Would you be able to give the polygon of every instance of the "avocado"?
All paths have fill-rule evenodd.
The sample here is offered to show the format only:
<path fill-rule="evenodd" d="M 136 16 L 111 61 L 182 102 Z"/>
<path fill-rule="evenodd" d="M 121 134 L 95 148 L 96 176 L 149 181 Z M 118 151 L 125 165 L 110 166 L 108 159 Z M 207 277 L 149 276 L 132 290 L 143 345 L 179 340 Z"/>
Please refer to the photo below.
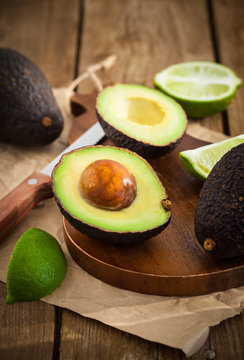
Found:
<path fill-rule="evenodd" d="M 117 146 L 127 148 L 147 158 L 161 156 L 173 150 L 177 144 L 181 141 L 186 130 L 187 120 L 184 112 L 180 105 L 171 98 L 156 90 L 138 85 L 116 84 L 108 87 L 101 91 L 97 98 L 96 107 L 96 111 L 98 119 L 106 134 Z"/>
<path fill-rule="evenodd" d="M 126 149 L 109 146 L 96 145 L 78 149 L 64 155 L 54 169 L 52 175 L 53 190 L 56 201 L 63 215 L 78 231 L 96 239 L 115 244 L 122 244 L 141 241 L 156 235 L 162 231 L 169 223 L 171 215 L 170 209 L 171 205 L 164 188 L 151 166 L 141 156 Z"/>
<path fill-rule="evenodd" d="M 63 118 L 52 92 L 51 87 L 41 71 L 31 60 L 14 50 L 9 48 L 0 48 L 0 141 L 26 146 L 39 145 L 45 145 L 54 141 L 60 134 L 63 128 Z"/>
<path fill-rule="evenodd" d="M 244 254 L 244 144 L 240 144 L 229 151 L 216 163 L 205 182 L 201 190 L 197 203 L 195 215 L 195 232 L 198 240 L 208 252 L 212 253 L 221 258 L 232 258 Z"/>

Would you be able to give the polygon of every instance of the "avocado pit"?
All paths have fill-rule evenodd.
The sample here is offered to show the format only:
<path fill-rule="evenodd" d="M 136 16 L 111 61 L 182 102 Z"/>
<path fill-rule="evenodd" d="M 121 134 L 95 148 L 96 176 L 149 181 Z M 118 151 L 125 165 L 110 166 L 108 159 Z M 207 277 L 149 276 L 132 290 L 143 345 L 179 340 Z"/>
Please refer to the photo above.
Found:
<path fill-rule="evenodd" d="M 136 185 L 135 178 L 127 168 L 118 162 L 113 160 L 105 159 L 100 160 L 96 160 L 86 167 L 82 173 L 78 185 L 81 196 L 89 203 L 95 207 L 110 210 L 120 210 L 129 206 L 134 200 L 136 196 Z"/>

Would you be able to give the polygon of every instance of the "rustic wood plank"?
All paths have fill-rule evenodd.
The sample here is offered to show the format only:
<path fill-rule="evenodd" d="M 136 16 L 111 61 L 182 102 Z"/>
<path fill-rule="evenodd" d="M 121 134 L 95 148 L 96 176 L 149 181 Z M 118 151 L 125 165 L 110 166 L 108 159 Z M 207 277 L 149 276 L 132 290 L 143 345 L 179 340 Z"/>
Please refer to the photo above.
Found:
<path fill-rule="evenodd" d="M 0 47 L 7 46 L 21 52 L 35 62 L 42 70 L 53 87 L 63 86 L 70 82 L 73 78 L 75 69 L 76 51 L 77 38 L 78 34 L 77 32 L 79 20 L 79 0 L 71 0 L 67 2 L 66 0 L 48 0 L 38 1 L 24 0 L 20 2 L 17 0 L 10 1 L 4 0 L 0 2 Z"/>
<path fill-rule="evenodd" d="M 38 1 L 24 0 L 20 2 L 15 0 L 10 3 L 4 0 L 0 2 L 0 46 L 7 46 L 17 50 L 26 55 L 40 66 L 53 87 L 62 86 L 71 82 L 74 76 L 76 67 L 76 51 L 78 35 L 80 8 L 79 0 L 72 0 L 68 3 L 64 0 L 50 0 Z M 0 186 L 0 196 L 3 196 L 26 177 L 26 175 L 22 170 L 21 165 L 25 164 L 26 168 L 30 163 L 30 172 L 32 172 L 31 163 L 28 158 L 24 156 L 25 151 L 18 153 L 18 166 L 10 167 L 5 169 L 5 173 L 8 179 L 5 182 L 3 171 Z M 27 150 L 30 159 L 38 153 L 40 154 L 39 170 L 46 164 L 50 156 L 54 156 L 61 151 L 67 142 L 69 125 L 72 118 L 66 117 L 63 131 L 58 139 L 48 147 L 40 147 Z M 1 153 L 7 152 L 6 158 L 15 158 L 15 150 L 12 146 L 0 143 Z"/>
<path fill-rule="evenodd" d="M 73 359 L 87 359 L 91 360 L 100 359 L 106 360 L 117 359 L 115 360 L 129 359 L 133 360 L 140 359 L 150 360 L 158 358 L 157 351 L 157 344 L 152 342 L 146 341 L 140 338 L 110 327 L 97 321 L 80 316 L 79 318 L 73 313 L 69 311 L 63 312 L 61 335 L 60 360 Z M 179 351 L 162 345 L 160 360 L 179 360 Z"/>
<path fill-rule="evenodd" d="M 48 0 L 38 1 L 24 0 L 20 2 L 16 0 L 10 1 L 0 1 L 0 46 L 7 46 L 19 51 L 34 61 L 42 70 L 53 87 L 63 86 L 72 81 L 75 71 L 76 53 L 80 7 L 79 0 L 72 0 L 68 2 L 64 0 Z M 22 303 L 11 305 L 5 305 L 6 285 L 1 283 L 0 310 L 1 325 L 0 336 L 0 355 L 1 359 L 24 359 L 51 359 L 56 354 L 54 350 L 55 307 L 42 302 Z"/>
<path fill-rule="evenodd" d="M 244 314 L 243 311 L 240 315 L 229 319 L 222 322 L 217 326 L 212 328 L 210 332 L 210 339 L 211 347 L 214 351 L 217 359 L 226 360 L 244 359 L 244 341 L 243 343 L 244 335 Z"/>
<path fill-rule="evenodd" d="M 231 360 L 244 359 L 244 345 L 243 341 L 244 335 L 244 311 L 241 314 L 232 318 L 226 320 L 222 322 L 217 326 L 211 327 L 209 336 L 207 340 L 204 344 L 199 351 L 189 358 L 191 360 L 195 360 L 204 359 L 208 360 L 212 359 Z M 183 353 L 181 360 L 185 360 L 187 359 Z"/>
<path fill-rule="evenodd" d="M 244 335 L 244 311 L 241 314 L 232 318 L 226 320 L 222 322 L 217 326 L 210 328 L 210 333 L 208 339 L 199 351 L 189 358 L 190 360 L 209 359 L 233 360 L 242 359 L 244 358 L 244 345 L 243 341 Z M 184 355 L 182 360 L 187 358 L 185 358 Z"/>
<path fill-rule="evenodd" d="M 240 78 L 244 81 L 244 65 L 243 61 L 244 55 L 244 42 L 243 38 L 244 26 L 244 11 L 243 0 L 213 0 L 213 9 L 216 26 L 216 34 L 218 42 L 220 60 L 223 64 L 228 66 L 235 71 Z M 244 95 L 244 85 L 238 90 L 236 97 L 228 109 L 230 135 L 235 136 L 244 133 L 244 105 L 243 101 Z"/>
<path fill-rule="evenodd" d="M 99 358 L 106 360 L 114 358 L 116 353 L 116 359 L 142 359 L 173 360 L 179 359 L 186 360 L 187 358 L 181 351 L 163 345 L 157 344 L 157 352 L 155 348 L 155 344 L 112 328 L 101 323 L 81 316 L 79 317 L 75 314 L 66 310 L 63 314 L 62 323 L 60 355 L 60 360 L 67 359 L 67 355 L 71 359 L 79 358 L 92 360 Z M 203 346 L 197 353 L 190 357 L 191 360 L 208 359 L 215 354 L 215 358 L 219 358 L 222 360 L 229 360 L 242 359 L 244 354 L 243 338 L 244 334 L 244 315 L 243 314 L 226 320 L 219 325 L 211 328 L 209 337 Z M 233 336 L 229 335 L 233 332 Z"/>
<path fill-rule="evenodd" d="M 52 359 L 54 327 L 54 307 L 39 301 L 24 303 L 17 303 L 10 305 L 5 304 L 6 292 L 6 285 L 0 282 L 0 290 L 1 294 L 0 301 L 0 320 L 1 324 L 0 329 L 0 355 L 1 359 L 16 360 L 20 358 L 24 360 L 27 359 L 44 360 Z"/>
<path fill-rule="evenodd" d="M 186 354 L 182 354 L 181 360 L 201 360 L 211 360 L 205 355 L 209 353 L 209 349 L 211 352 L 211 344 L 209 338 L 208 336 L 208 338 L 201 348 L 200 349 L 200 350 L 190 357 L 189 358 L 184 355 Z M 222 358 L 221 360 L 223 360 Z"/>
<path fill-rule="evenodd" d="M 206 1 L 202 0 L 197 1 L 191 0 L 184 1 L 178 0 L 171 1 L 161 0 L 148 1 L 144 0 L 114 1 L 110 0 L 104 1 L 95 0 L 85 2 L 85 13 L 83 29 L 80 66 L 79 71 L 83 70 L 89 65 L 100 60 L 113 53 L 119 56 L 115 65 L 107 74 L 99 74 L 104 83 L 114 82 L 137 83 L 152 87 L 154 74 L 170 65 L 178 62 L 200 60 L 215 60 L 212 43 Z M 201 120 L 200 123 L 214 130 L 222 132 L 222 116 L 218 115 Z M 85 81 L 79 90 L 92 91 L 93 87 L 90 81 Z"/>
<path fill-rule="evenodd" d="M 244 345 L 243 341 L 244 335 L 244 311 L 239 315 L 228 319 L 222 322 L 217 326 L 211 327 L 209 337 L 205 343 L 199 351 L 189 358 L 190 360 L 209 359 L 233 360 L 240 359 L 244 359 Z M 182 360 L 187 358 L 183 356 Z"/>

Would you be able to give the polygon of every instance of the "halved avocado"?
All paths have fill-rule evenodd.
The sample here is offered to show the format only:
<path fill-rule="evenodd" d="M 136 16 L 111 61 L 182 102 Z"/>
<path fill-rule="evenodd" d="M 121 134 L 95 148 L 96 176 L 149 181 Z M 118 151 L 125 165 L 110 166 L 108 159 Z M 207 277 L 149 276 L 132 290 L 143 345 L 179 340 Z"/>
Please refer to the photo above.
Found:
<path fill-rule="evenodd" d="M 187 118 L 182 108 L 176 101 L 156 90 L 138 85 L 116 84 L 113 86 L 109 86 L 100 92 L 97 98 L 96 107 L 97 117 L 107 136 L 119 147 L 124 147 L 136 152 L 144 157 L 155 157 L 163 155 L 174 149 L 176 145 L 181 141 L 186 130 L 187 124 Z"/>
<path fill-rule="evenodd" d="M 92 146 L 79 149 L 63 155 L 60 161 L 53 170 L 52 178 L 54 195 L 61 212 L 68 221 L 72 225 L 79 231 L 91 237 L 111 243 L 124 243 L 137 242 L 149 238 L 158 234 L 168 225 L 171 216 L 170 205 L 166 192 L 159 179 L 152 168 L 146 161 L 138 155 L 128 150 L 109 146 Z M 118 210 L 114 209 L 113 210 L 99 207 L 89 202 L 82 194 L 80 187 L 83 174 L 97 163 L 108 161 L 115 163 L 127 170 L 135 182 L 136 193 L 133 196 L 132 201 L 123 208 Z M 106 174 L 104 173 L 101 181 L 109 186 L 116 187 L 116 183 L 113 178 L 106 184 Z M 95 182 L 95 179 L 90 178 L 91 188 Z M 127 180 L 123 180 L 126 186 Z M 98 197 L 101 197 L 98 191 Z M 105 168 L 105 172 L 109 170 Z"/>

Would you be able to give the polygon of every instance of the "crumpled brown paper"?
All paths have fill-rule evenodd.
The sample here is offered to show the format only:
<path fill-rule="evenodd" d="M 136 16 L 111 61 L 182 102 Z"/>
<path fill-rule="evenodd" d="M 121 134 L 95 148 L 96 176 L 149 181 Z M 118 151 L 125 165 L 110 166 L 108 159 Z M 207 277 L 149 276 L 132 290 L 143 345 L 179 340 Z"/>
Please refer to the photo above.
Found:
<path fill-rule="evenodd" d="M 65 253 L 68 263 L 68 271 L 65 279 L 59 288 L 50 295 L 41 300 L 45 302 L 69 309 L 83 315 L 100 321 L 109 325 L 139 336 L 143 338 L 177 348 L 182 349 L 188 357 L 193 354 L 203 345 L 208 336 L 209 327 L 217 324 L 224 319 L 237 315 L 244 307 L 244 287 L 202 296 L 188 297 L 174 297 L 152 296 L 124 290 L 108 285 L 93 277 L 77 266 L 70 256 L 64 243 L 60 213 L 53 199 L 49 199 L 35 207 L 11 235 L 0 244 L 0 280 L 6 283 L 6 275 L 9 258 L 16 242 L 23 232 L 32 227 L 38 227 L 49 232 L 58 239 Z M 34 170 L 40 170 L 54 157 L 65 148 L 68 131 L 72 118 L 67 112 L 65 130 L 60 138 L 54 144 L 38 149 L 23 149 L 12 145 L 0 144 L 0 162 L 1 166 L 0 183 L 0 199 Z M 194 123 L 189 128 L 189 133 L 205 140 L 218 141 L 222 139 L 223 135 L 211 132 Z M 59 90 L 57 93 L 62 94 Z"/>

